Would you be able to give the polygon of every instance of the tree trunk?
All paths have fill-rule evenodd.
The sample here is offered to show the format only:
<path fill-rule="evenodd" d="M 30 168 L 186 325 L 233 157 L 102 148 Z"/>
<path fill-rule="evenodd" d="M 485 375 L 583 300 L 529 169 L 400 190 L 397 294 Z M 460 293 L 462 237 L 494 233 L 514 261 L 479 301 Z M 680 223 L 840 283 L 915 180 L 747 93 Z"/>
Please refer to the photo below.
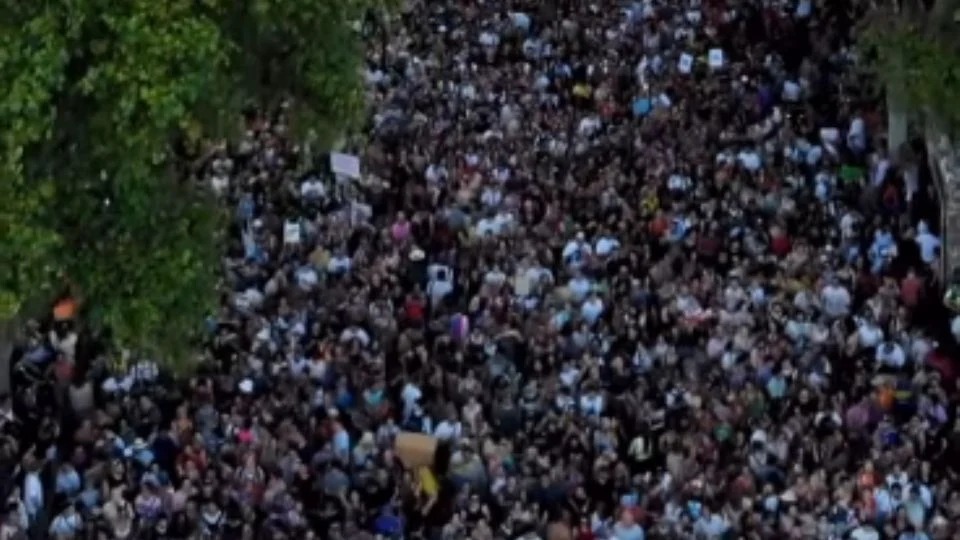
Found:
<path fill-rule="evenodd" d="M 11 357 L 20 335 L 20 331 L 23 326 L 22 321 L 17 317 L 7 320 L 0 320 L 0 395 L 8 394 L 12 391 L 11 384 Z"/>
<path fill-rule="evenodd" d="M 900 148 L 908 141 L 908 110 L 901 89 L 889 84 L 886 91 L 887 125 L 887 143 L 888 155 L 892 157 L 897 156 Z"/>

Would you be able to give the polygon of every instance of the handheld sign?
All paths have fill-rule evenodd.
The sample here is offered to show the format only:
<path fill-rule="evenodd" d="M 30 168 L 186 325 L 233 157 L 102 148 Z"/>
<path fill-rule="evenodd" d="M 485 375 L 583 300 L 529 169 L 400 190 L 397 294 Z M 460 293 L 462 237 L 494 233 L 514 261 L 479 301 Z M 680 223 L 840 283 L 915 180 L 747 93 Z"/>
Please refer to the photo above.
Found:
<path fill-rule="evenodd" d="M 710 50 L 708 54 L 708 64 L 710 68 L 715 70 L 723 67 L 724 63 L 724 53 L 722 49 L 716 48 Z"/>
<path fill-rule="evenodd" d="M 330 165 L 331 171 L 335 174 L 344 176 L 355 179 L 361 179 L 360 168 L 360 159 L 355 155 L 333 152 L 330 155 Z"/>
<path fill-rule="evenodd" d="M 301 231 L 300 222 L 289 220 L 284 223 L 284 233 L 283 235 L 284 243 L 289 244 L 299 244 L 301 240 Z"/>
<path fill-rule="evenodd" d="M 691 73 L 693 65 L 694 60 L 693 56 L 687 53 L 683 53 L 680 57 L 678 64 L 678 69 L 681 73 L 686 74 Z"/>

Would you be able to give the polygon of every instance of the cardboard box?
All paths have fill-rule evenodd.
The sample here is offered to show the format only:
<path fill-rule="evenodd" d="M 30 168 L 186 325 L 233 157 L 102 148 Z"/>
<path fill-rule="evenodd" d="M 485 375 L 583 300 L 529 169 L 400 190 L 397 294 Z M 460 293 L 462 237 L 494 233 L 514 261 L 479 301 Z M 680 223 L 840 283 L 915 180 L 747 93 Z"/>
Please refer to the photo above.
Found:
<path fill-rule="evenodd" d="M 420 467 L 433 467 L 438 444 L 438 440 L 434 437 L 420 433 L 408 432 L 403 432 L 398 434 L 395 440 L 394 449 L 396 454 L 407 469 L 416 469 Z"/>

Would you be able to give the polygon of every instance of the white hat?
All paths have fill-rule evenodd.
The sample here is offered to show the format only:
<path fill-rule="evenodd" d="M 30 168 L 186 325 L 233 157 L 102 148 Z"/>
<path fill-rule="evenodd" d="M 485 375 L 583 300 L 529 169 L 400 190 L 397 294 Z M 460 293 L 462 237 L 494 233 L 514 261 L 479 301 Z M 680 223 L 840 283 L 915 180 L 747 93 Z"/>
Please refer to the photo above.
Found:
<path fill-rule="evenodd" d="M 239 383 L 238 387 L 241 392 L 245 394 L 252 394 L 254 389 L 254 382 L 248 378 L 243 380 Z"/>
<path fill-rule="evenodd" d="M 416 262 L 421 261 L 425 259 L 425 252 L 419 248 L 414 248 L 409 255 L 409 260 Z"/>

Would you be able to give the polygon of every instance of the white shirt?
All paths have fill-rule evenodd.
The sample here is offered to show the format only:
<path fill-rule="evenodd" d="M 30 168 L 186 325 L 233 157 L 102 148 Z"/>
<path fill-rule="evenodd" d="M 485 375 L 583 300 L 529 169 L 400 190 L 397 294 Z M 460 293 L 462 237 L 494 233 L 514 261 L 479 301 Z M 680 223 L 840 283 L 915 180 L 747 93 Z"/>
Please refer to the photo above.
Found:
<path fill-rule="evenodd" d="M 298 285 L 301 289 L 309 290 L 316 286 L 319 282 L 319 278 L 317 272 L 311 267 L 305 266 L 298 269 L 295 274 L 295 278 Z"/>
<path fill-rule="evenodd" d="M 906 472 L 900 471 L 902 472 L 896 473 L 890 472 L 885 478 L 885 482 L 888 487 L 891 487 L 895 484 L 899 484 L 905 489 L 907 488 L 910 481 L 909 477 Z"/>
<path fill-rule="evenodd" d="M 484 218 L 479 220 L 475 227 L 475 234 L 480 237 L 489 236 L 494 236 L 499 234 L 499 227 L 495 220 L 490 218 Z"/>
<path fill-rule="evenodd" d="M 431 183 L 437 183 L 444 179 L 448 178 L 448 173 L 445 167 L 432 164 L 427 167 L 425 174 L 425 178 Z"/>
<path fill-rule="evenodd" d="M 365 348 L 370 342 L 370 337 L 364 329 L 355 326 L 351 326 L 343 330 L 340 337 L 340 342 L 348 342 L 354 340 L 358 340 Z"/>
<path fill-rule="evenodd" d="M 352 265 L 350 258 L 344 255 L 333 257 L 328 261 L 327 270 L 332 273 L 340 273 L 349 271 Z"/>
<path fill-rule="evenodd" d="M 821 291 L 821 299 L 823 308 L 826 313 L 833 317 L 840 317 L 848 314 L 851 302 L 851 297 L 849 291 L 844 287 L 840 285 L 828 285 Z"/>
<path fill-rule="evenodd" d="M 495 268 L 484 275 L 484 282 L 490 285 L 498 286 L 502 285 L 506 282 L 507 276 L 500 270 Z"/>
<path fill-rule="evenodd" d="M 898 343 L 893 343 L 891 349 L 887 351 L 887 344 L 882 345 L 877 348 L 875 358 L 878 363 L 895 368 L 902 368 L 906 361 L 906 355 L 902 347 Z"/>
<path fill-rule="evenodd" d="M 788 80 L 784 81 L 781 96 L 786 102 L 795 102 L 799 100 L 802 89 L 800 85 L 794 81 Z"/>
<path fill-rule="evenodd" d="M 604 411 L 604 400 L 601 394 L 589 393 L 591 394 L 585 394 L 580 397 L 579 406 L 582 413 L 588 415 L 595 415 L 599 416 Z"/>
<path fill-rule="evenodd" d="M 130 373 L 134 380 L 134 381 L 153 382 L 159 375 L 159 368 L 155 362 L 148 360 L 141 360 L 132 367 Z"/>
<path fill-rule="evenodd" d="M 718 538 L 724 534 L 730 526 L 719 514 L 713 514 L 708 517 L 701 517 L 695 525 L 695 531 L 698 531 L 710 538 Z"/>
<path fill-rule="evenodd" d="M 555 399 L 555 407 L 561 411 L 566 412 L 573 410 L 575 403 L 574 398 L 571 396 L 563 394 L 559 394 Z"/>
<path fill-rule="evenodd" d="M 926 263 L 930 263 L 933 262 L 936 256 L 936 251 L 941 245 L 941 240 L 936 236 L 928 232 L 921 232 L 916 236 L 915 240 L 919 247 L 922 260 Z"/>
<path fill-rule="evenodd" d="M 874 494 L 874 498 L 877 512 L 890 516 L 900 505 L 900 501 L 892 496 L 889 490 L 884 487 L 882 487 L 875 490 Z"/>
<path fill-rule="evenodd" d="M 408 416 L 412 411 L 416 403 L 422 396 L 422 391 L 415 385 L 411 383 L 407 383 L 401 392 L 401 396 L 404 403 L 405 416 Z"/>
<path fill-rule="evenodd" d="M 564 261 L 572 266 L 579 266 L 585 258 L 592 254 L 592 248 L 588 243 L 576 240 L 570 240 L 565 246 L 562 253 L 562 257 Z"/>
<path fill-rule="evenodd" d="M 44 502 L 44 491 L 38 473 L 34 472 L 26 473 L 24 480 L 23 499 L 28 515 L 34 517 L 43 508 Z"/>
<path fill-rule="evenodd" d="M 496 228 L 496 234 L 499 234 L 506 230 L 509 230 L 513 226 L 515 219 L 512 213 L 504 211 L 505 212 L 498 212 L 494 218 L 494 224 Z"/>
<path fill-rule="evenodd" d="M 454 440 L 460 437 L 462 430 L 462 425 L 458 422 L 452 422 L 448 420 L 444 420 L 439 422 L 434 430 L 433 435 L 439 439 L 444 440 Z"/>
<path fill-rule="evenodd" d="M 933 346 L 926 338 L 918 337 L 910 341 L 910 357 L 915 363 L 922 364 L 925 362 L 928 355 L 933 350 Z"/>
<path fill-rule="evenodd" d="M 572 279 L 568 283 L 568 288 L 574 300 L 581 301 L 588 295 L 592 287 L 591 281 L 584 277 L 577 277 Z"/>
<path fill-rule="evenodd" d="M 668 183 L 668 188 L 673 191 L 680 191 L 684 192 L 689 190 L 693 184 L 689 177 L 676 174 L 669 176 Z"/>
<path fill-rule="evenodd" d="M 484 189 L 481 195 L 481 202 L 488 207 L 495 208 L 499 206 L 503 199 L 503 195 L 499 189 L 489 187 Z"/>
<path fill-rule="evenodd" d="M 499 44 L 500 40 L 499 36 L 495 33 L 487 31 L 483 31 L 480 35 L 478 39 L 479 43 L 484 46 L 489 47 L 495 47 Z"/>
<path fill-rule="evenodd" d="M 605 236 L 598 239 L 595 244 L 594 252 L 599 256 L 604 257 L 620 248 L 620 242 L 615 238 Z"/>
<path fill-rule="evenodd" d="M 428 283 L 426 292 L 430 296 L 432 304 L 435 306 L 445 297 L 453 291 L 453 285 L 450 281 L 432 280 Z"/>
<path fill-rule="evenodd" d="M 586 321 L 592 324 L 598 320 L 604 311 L 604 305 L 602 301 L 599 297 L 595 297 L 586 301 L 581 307 L 581 314 Z"/>
<path fill-rule="evenodd" d="M 430 264 L 427 269 L 427 274 L 430 280 L 439 280 L 441 273 L 445 274 L 445 280 L 453 281 L 454 274 L 451 268 L 442 264 Z"/>
<path fill-rule="evenodd" d="M 744 168 L 751 171 L 757 171 L 761 166 L 762 162 L 759 154 L 752 150 L 745 150 L 738 153 L 737 159 Z"/>
<path fill-rule="evenodd" d="M 570 366 L 566 366 L 561 372 L 559 376 L 561 382 L 564 386 L 568 388 L 572 388 L 579 379 L 580 375 L 580 371 L 576 367 Z"/>
<path fill-rule="evenodd" d="M 300 190 L 302 198 L 311 198 L 316 199 L 325 197 L 326 191 L 324 184 L 318 179 L 309 178 L 301 184 Z"/>
<path fill-rule="evenodd" d="M 872 525 L 861 525 L 852 531 L 851 536 L 851 540 L 879 540 L 879 533 Z"/>
<path fill-rule="evenodd" d="M 865 348 L 876 347 L 884 340 L 884 332 L 877 326 L 867 322 L 863 322 L 858 325 L 857 335 L 860 345 Z"/>

